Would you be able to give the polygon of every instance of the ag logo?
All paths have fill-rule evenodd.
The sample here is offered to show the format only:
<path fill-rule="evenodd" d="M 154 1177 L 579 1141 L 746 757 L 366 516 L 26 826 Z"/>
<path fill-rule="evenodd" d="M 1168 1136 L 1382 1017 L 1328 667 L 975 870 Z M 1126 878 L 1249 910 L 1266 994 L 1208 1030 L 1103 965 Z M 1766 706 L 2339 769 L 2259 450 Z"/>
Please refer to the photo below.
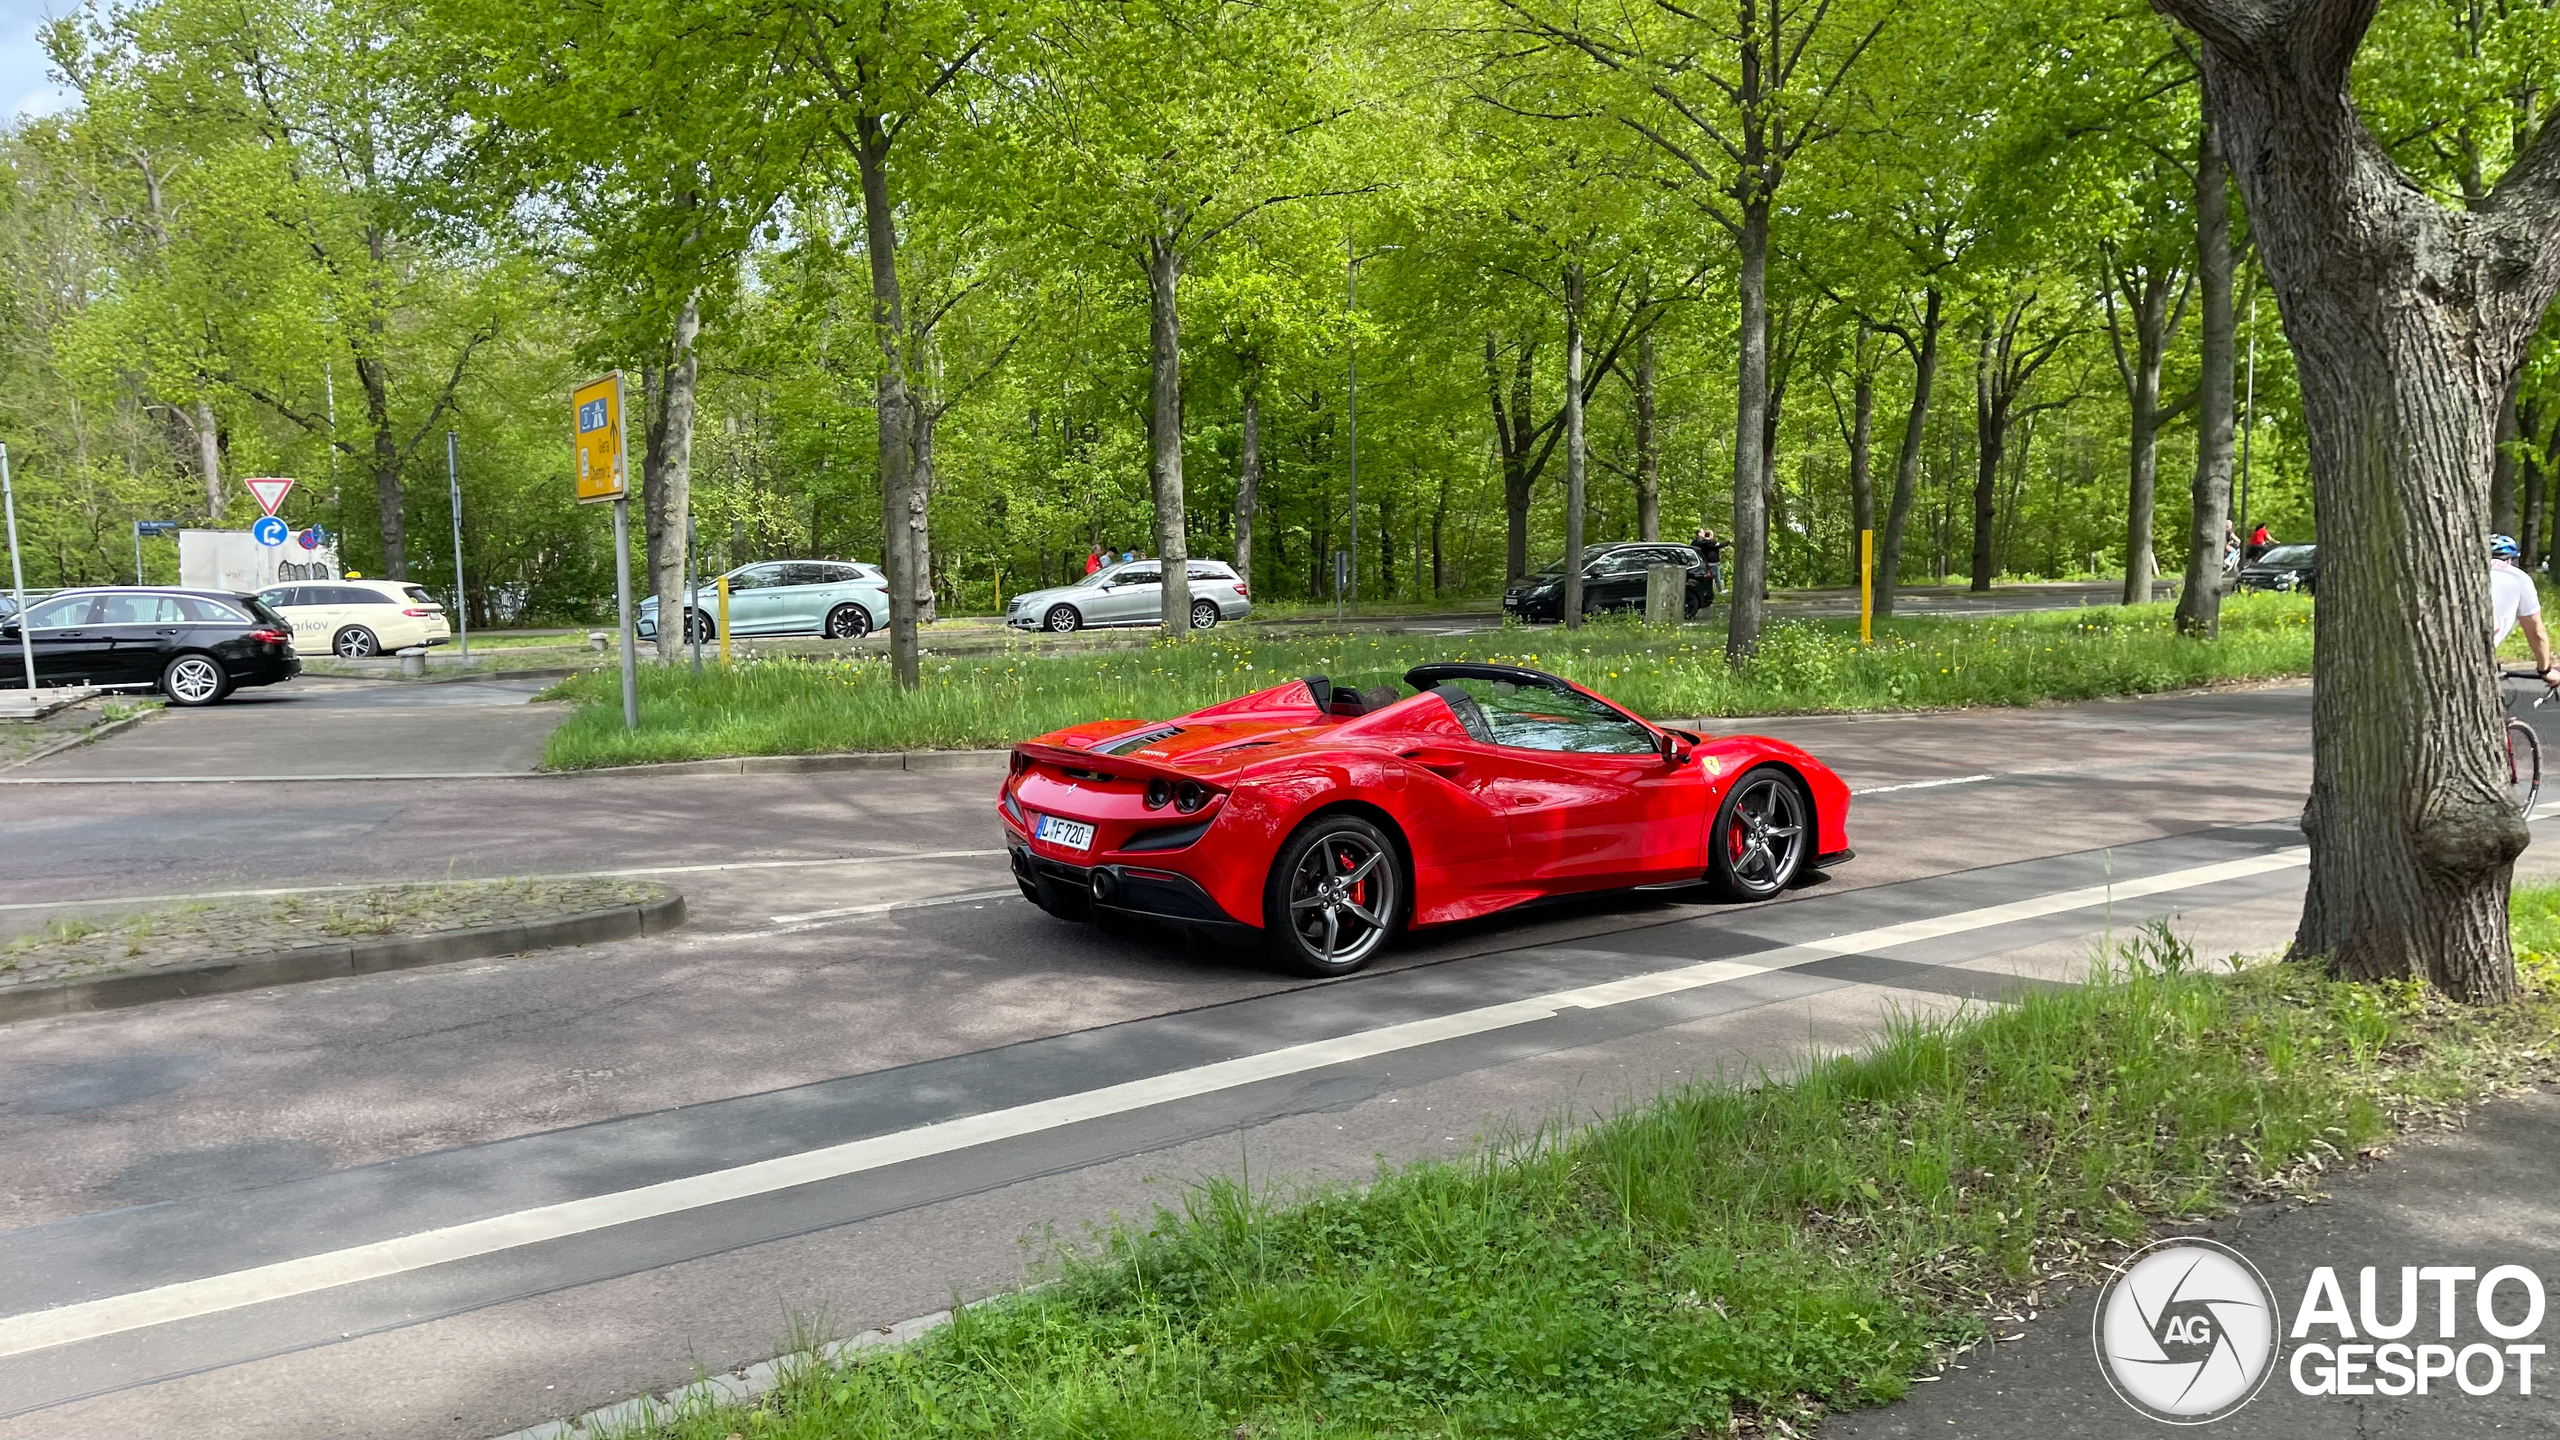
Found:
<path fill-rule="evenodd" d="M 2237 1251 L 2204 1239 L 2175 1239 L 2145 1247 L 2119 1268 L 2100 1294 L 2092 1338 L 2100 1367 L 2119 1396 L 2144 1415 L 2171 1424 L 2203 1424 L 2233 1413 L 2253 1398 L 2273 1368 L 2281 1336 L 2278 1310 L 2262 1275 Z"/>

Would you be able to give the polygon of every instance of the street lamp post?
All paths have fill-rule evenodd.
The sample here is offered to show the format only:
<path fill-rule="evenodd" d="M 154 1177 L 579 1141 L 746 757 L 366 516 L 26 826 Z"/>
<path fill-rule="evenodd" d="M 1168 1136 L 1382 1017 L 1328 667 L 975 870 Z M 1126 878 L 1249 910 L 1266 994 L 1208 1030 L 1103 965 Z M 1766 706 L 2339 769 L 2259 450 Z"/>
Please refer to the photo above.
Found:
<path fill-rule="evenodd" d="M 469 661 L 468 634 L 468 605 L 464 579 L 462 529 L 462 500 L 458 476 L 458 440 L 455 430 L 448 428 L 448 462 L 454 550 L 456 616 L 459 627 L 459 662 L 467 668 Z"/>

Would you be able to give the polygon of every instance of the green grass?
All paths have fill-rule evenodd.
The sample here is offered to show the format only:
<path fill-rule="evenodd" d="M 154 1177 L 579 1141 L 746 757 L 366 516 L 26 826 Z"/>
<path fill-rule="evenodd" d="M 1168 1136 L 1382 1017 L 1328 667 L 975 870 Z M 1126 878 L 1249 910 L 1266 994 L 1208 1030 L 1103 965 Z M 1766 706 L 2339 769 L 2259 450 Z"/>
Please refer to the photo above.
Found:
<path fill-rule="evenodd" d="M 1682 1437 L 1732 1434 L 1737 1417 L 1787 1418 L 1894 1399 L 2005 1315 L 2052 1303 L 2057 1283 L 2085 1280 L 2159 1224 L 2302 1188 L 2420 1121 L 2490 1090 L 2549 1076 L 2560 1001 L 2560 887 L 2516 896 L 2529 994 L 2515 1007 L 2466 1011 L 2409 985 L 2348 985 L 2281 963 L 2207 972 L 2164 928 L 2142 937 L 2084 988 L 2028 995 L 2018 1007 L 1895 1026 L 1871 1050 L 1756 1086 L 1699 1083 L 1600 1123 L 1381 1174 L 1371 1185 L 1276 1198 L 1224 1180 L 1196 1190 L 1182 1207 L 1051 1262 L 1047 1285 L 975 1307 L 908 1347 L 830 1363 L 807 1358 L 754 1406 L 686 1405 L 648 1433 L 696 1439 L 885 1437 Z"/>
<path fill-rule="evenodd" d="M 551 735 L 545 760 L 559 769 L 725 755 L 997 746 L 1088 719 L 1172 715 L 1300 675 L 1389 678 L 1424 660 L 1503 659 L 1569 676 L 1647 715 L 1668 718 L 2026 703 L 2182 688 L 2210 682 L 2308 673 L 2312 607 L 2304 597 L 2260 595 L 2227 602 L 2221 638 L 2200 644 L 2173 634 L 2170 606 L 2102 607 L 1980 618 L 1918 618 L 1889 622 L 1862 648 L 1852 622 L 1788 622 L 1768 628 L 1758 657 L 1737 671 L 1723 661 L 1721 632 L 1704 626 L 1657 632 L 1630 622 L 1595 623 L 1581 631 L 1510 628 L 1448 638 L 1337 632 L 1278 637 L 1222 632 L 1186 642 L 1078 656 L 927 657 L 921 691 L 899 694 L 880 659 L 763 659 L 695 677 L 687 666 L 643 669 L 640 729 L 622 729 L 617 674 L 596 671 L 567 680 L 553 692 L 580 702 L 580 711 Z"/>

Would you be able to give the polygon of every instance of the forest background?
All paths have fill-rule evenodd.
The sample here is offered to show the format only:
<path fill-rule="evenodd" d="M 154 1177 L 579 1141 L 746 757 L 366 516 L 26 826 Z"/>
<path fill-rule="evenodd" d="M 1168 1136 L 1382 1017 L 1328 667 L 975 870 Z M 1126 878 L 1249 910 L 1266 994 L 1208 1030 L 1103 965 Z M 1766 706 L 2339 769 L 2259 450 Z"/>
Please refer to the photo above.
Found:
<path fill-rule="evenodd" d="M 682 514 L 704 569 L 796 554 L 876 559 L 903 514 L 920 608 L 983 613 L 1003 594 L 1075 578 L 1093 547 L 1235 558 L 1260 599 L 1330 599 L 1331 553 L 1350 544 L 1355 371 L 1360 595 L 1369 600 L 1480 596 L 1563 550 L 1576 496 L 1587 541 L 1719 530 L 1782 586 L 1852 583 L 1860 528 L 1878 532 L 1883 609 L 1898 582 L 2175 574 L 2240 503 L 2284 541 L 2314 538 L 2304 439 L 2282 324 L 2200 110 L 2192 39 L 2133 0 L 1758 0 L 1722 14 L 1538 0 L 1023 0 L 712 0 L 518 7 L 473 0 L 170 0 L 69 14 L 44 34 L 71 105 L 0 133 L 0 407 L 32 586 L 132 580 L 136 519 L 247 525 L 247 475 L 295 476 L 287 519 L 338 531 L 348 566 L 454 590 L 444 431 L 456 432 L 473 623 L 589 622 L 611 613 L 611 529 L 570 497 L 569 388 L 612 367 L 632 380 L 644 589 L 683 573 Z M 2474 205 L 2540 121 L 2560 65 L 2560 12 L 2531 0 L 2386 0 L 2355 74 L 2356 101 L 2396 162 L 2442 201 Z M 2560 477 L 2560 327 L 2547 325 L 2506 412 L 2492 519 L 2547 562 Z M 149 540 L 145 573 L 174 579 L 174 546 Z"/>

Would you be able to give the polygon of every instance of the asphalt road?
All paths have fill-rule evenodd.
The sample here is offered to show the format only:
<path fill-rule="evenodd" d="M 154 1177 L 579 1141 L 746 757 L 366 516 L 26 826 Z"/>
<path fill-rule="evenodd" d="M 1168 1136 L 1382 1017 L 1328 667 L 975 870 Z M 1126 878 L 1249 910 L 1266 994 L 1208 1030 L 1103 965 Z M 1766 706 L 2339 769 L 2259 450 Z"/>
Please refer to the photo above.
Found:
<path fill-rule="evenodd" d="M 2301 885 L 2291 822 L 2307 779 L 2307 689 L 2283 687 L 2029 711 L 1792 720 L 1763 725 L 1831 759 L 1857 790 L 1854 863 L 1770 906 L 1735 910 L 1677 890 L 1594 900 L 1420 937 L 1370 974 L 1321 986 L 1163 940 L 1122 943 L 1043 917 L 1011 894 L 983 775 L 580 776 L 429 782 L 24 787 L 0 799 L 0 905 L 446 875 L 650 870 L 686 891 L 694 918 L 685 930 L 632 942 L 15 1025 L 0 1036 L 0 1435 L 492 1435 L 775 1353 L 794 1317 L 848 1334 L 1019 1284 L 1041 1241 L 1178 1199 L 1186 1182 L 1245 1163 L 1266 1180 L 1358 1179 L 1377 1161 L 1462 1152 L 1480 1137 L 1598 1111 L 1703 1073 L 1744 1073 L 1861 1042 L 1883 1023 L 2075 977 L 2102 933 L 2175 911 L 2203 950 L 2280 940 Z"/>

